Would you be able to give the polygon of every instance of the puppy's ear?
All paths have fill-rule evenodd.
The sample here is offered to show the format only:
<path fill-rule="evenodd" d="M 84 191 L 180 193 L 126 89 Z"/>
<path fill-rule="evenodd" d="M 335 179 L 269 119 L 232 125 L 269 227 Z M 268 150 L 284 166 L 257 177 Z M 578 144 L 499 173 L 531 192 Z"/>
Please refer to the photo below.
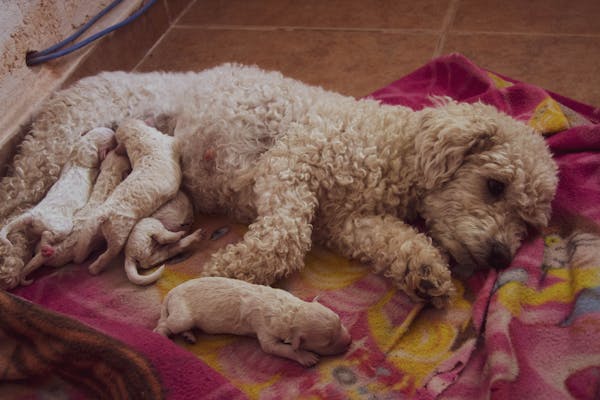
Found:
<path fill-rule="evenodd" d="M 299 329 L 295 328 L 293 328 L 292 332 L 292 336 L 291 345 L 294 350 L 298 350 L 302 344 L 304 338 L 302 334 Z"/>
<path fill-rule="evenodd" d="M 421 176 L 424 188 L 428 190 L 438 187 L 450 179 L 463 163 L 466 157 L 492 148 L 495 144 L 497 126 L 492 120 L 482 117 L 478 108 L 491 107 L 481 104 L 461 104 L 450 102 L 438 108 L 422 110 L 419 131 L 415 138 L 416 166 Z"/>
<path fill-rule="evenodd" d="M 320 296 L 320 295 L 316 295 L 313 299 L 312 302 L 317 302 L 318 304 Z"/>

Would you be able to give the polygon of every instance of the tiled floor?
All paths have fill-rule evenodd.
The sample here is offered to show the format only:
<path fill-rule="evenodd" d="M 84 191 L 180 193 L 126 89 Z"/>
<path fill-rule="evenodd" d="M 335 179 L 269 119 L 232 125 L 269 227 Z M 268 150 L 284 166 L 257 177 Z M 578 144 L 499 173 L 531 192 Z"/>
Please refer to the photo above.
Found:
<path fill-rule="evenodd" d="M 600 2 L 596 0 L 412 0 L 160 0 L 144 19 L 120 32 L 101 46 L 76 75 L 81 76 L 106 68 L 135 69 L 139 71 L 160 70 L 199 70 L 225 62 L 253 63 L 268 69 L 277 69 L 290 76 L 353 96 L 362 96 L 401 77 L 434 57 L 452 52 L 460 52 L 485 68 L 531 83 L 596 106 L 600 105 Z"/>

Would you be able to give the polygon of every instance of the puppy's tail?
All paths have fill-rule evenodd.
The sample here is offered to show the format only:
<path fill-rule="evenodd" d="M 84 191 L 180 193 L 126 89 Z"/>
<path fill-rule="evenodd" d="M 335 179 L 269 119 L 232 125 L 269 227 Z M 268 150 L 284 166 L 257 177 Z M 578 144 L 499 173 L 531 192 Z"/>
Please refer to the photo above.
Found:
<path fill-rule="evenodd" d="M 137 263 L 135 259 L 131 257 L 125 257 L 125 271 L 128 278 L 132 283 L 139 285 L 148 285 L 153 283 L 161 277 L 164 270 L 165 266 L 163 265 L 153 272 L 149 274 L 145 275 L 140 275 L 137 267 Z"/>
<path fill-rule="evenodd" d="M 0 231 L 0 242 L 7 246 L 12 247 L 12 243 L 9 241 L 8 236 L 13 230 L 23 230 L 26 226 L 31 224 L 32 220 L 32 216 L 28 212 L 15 218 L 3 227 Z"/>

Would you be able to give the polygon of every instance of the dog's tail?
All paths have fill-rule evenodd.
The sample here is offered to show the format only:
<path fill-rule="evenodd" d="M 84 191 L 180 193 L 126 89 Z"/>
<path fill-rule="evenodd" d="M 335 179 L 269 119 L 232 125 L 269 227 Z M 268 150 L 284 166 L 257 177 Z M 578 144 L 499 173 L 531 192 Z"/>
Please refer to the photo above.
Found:
<path fill-rule="evenodd" d="M 144 275 L 139 274 L 137 267 L 137 262 L 134 258 L 130 257 L 125 257 L 125 271 L 128 278 L 131 282 L 140 285 L 148 285 L 153 283 L 161 277 L 165 267 L 165 265 L 163 265 L 150 274 Z"/>

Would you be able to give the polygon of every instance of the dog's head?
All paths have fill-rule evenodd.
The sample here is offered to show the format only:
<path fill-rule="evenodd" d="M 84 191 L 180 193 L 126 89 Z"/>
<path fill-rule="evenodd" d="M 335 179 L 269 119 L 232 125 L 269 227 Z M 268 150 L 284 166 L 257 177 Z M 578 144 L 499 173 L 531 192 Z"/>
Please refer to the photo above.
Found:
<path fill-rule="evenodd" d="M 490 106 L 479 103 L 469 104 L 449 101 L 438 107 L 421 110 L 421 130 L 415 140 L 416 150 L 416 167 L 419 172 L 424 196 L 418 211 L 425 221 L 432 238 L 456 260 L 458 269 L 465 273 L 488 267 L 502 269 L 508 267 L 521 242 L 532 229 L 536 230 L 546 226 L 550 218 L 551 202 L 555 194 L 558 182 L 556 165 L 544 140 L 529 127 Z"/>
<path fill-rule="evenodd" d="M 302 349 L 310 351 L 322 355 L 332 355 L 342 353 L 346 351 L 351 343 L 351 337 L 348 331 L 342 324 L 338 315 L 330 309 L 322 305 L 316 301 L 306 302 L 297 310 L 291 331 L 292 336 L 289 341 L 295 350 Z"/>

